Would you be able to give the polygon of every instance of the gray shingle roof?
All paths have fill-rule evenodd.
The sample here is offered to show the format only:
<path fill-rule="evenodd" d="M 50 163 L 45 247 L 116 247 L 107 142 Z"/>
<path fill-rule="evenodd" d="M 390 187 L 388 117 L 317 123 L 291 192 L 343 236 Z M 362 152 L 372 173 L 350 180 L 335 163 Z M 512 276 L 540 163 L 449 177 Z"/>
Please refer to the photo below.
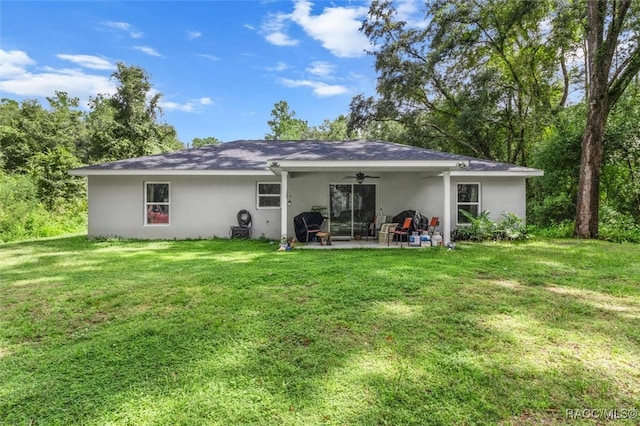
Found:
<path fill-rule="evenodd" d="M 358 160 L 385 161 L 426 160 L 435 161 L 440 160 L 469 161 L 468 171 L 518 171 L 533 172 L 538 170 L 513 165 L 388 142 L 369 140 L 331 141 L 284 141 L 262 140 L 238 140 L 236 141 L 156 155 L 135 158 L 82 167 L 74 170 L 114 171 L 135 170 L 245 170 L 259 171 L 267 170 L 269 162 L 273 160 L 343 161 Z"/>

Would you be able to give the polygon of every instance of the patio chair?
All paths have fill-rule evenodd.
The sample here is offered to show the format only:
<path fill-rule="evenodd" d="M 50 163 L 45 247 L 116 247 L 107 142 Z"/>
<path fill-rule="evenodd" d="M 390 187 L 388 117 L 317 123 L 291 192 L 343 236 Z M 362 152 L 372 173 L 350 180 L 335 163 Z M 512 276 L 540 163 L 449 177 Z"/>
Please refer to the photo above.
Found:
<path fill-rule="evenodd" d="M 389 244 L 389 239 L 393 237 L 393 232 L 400 223 L 383 223 L 378 232 L 378 244 Z"/>
<path fill-rule="evenodd" d="M 433 235 L 436 229 L 436 228 L 439 224 L 439 217 L 435 216 L 433 217 L 432 217 L 427 228 L 427 233 L 431 236 Z"/>
<path fill-rule="evenodd" d="M 402 225 L 397 227 L 396 228 L 393 232 L 394 237 L 400 239 L 401 244 L 401 248 L 404 238 L 404 236 L 407 236 L 407 240 L 413 219 L 414 218 L 408 217 L 404 219 L 404 221 Z M 396 240 L 396 246 L 397 244 L 397 239 Z M 389 246 L 389 242 L 388 240 L 388 244 Z"/>
<path fill-rule="evenodd" d="M 377 219 L 376 215 L 374 215 L 372 221 L 368 222 L 363 222 L 361 225 L 361 232 L 362 234 L 365 238 L 367 241 L 370 236 L 376 238 L 377 224 Z"/>
<path fill-rule="evenodd" d="M 318 233 L 322 232 L 322 225 L 313 224 L 309 224 L 304 216 L 301 217 L 303 225 L 305 229 L 306 237 L 305 241 L 310 243 L 310 237 L 316 238 Z"/>

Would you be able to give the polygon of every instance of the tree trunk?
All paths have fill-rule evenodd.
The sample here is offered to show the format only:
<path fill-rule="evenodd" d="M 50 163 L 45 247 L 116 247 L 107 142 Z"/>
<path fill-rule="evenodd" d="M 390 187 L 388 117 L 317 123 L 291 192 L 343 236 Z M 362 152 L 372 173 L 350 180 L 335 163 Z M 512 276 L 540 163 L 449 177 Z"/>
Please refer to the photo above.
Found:
<path fill-rule="evenodd" d="M 582 151 L 576 210 L 576 217 L 574 235 L 579 238 L 598 238 L 599 201 L 600 191 L 600 179 L 603 157 L 603 138 L 608 114 L 607 107 L 604 102 L 590 102 L 588 110 L 587 123 L 582 142 Z"/>
<path fill-rule="evenodd" d="M 574 231 L 574 236 L 580 238 L 598 238 L 598 223 L 600 184 L 600 178 L 603 155 L 603 139 L 609 111 L 608 90 L 608 75 L 611 63 L 611 58 L 603 37 L 606 8 L 606 0 L 587 2 L 587 74 L 589 78 L 589 84 L 587 88 L 587 99 L 588 105 L 586 126 L 582 141 L 581 160 L 576 207 L 576 217 Z"/>

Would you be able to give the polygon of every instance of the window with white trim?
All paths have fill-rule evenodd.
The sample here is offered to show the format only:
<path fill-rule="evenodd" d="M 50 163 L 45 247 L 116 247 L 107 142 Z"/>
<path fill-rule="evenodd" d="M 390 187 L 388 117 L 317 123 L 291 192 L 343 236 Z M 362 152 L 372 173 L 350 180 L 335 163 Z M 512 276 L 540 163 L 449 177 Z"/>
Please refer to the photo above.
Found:
<path fill-rule="evenodd" d="M 145 182 L 145 225 L 169 225 L 170 221 L 170 184 L 167 182 Z"/>
<path fill-rule="evenodd" d="M 281 204 L 280 202 L 281 194 L 281 183 L 277 182 L 257 182 L 257 208 L 261 209 L 280 208 Z"/>
<path fill-rule="evenodd" d="M 469 213 L 476 218 L 481 211 L 480 198 L 480 183 L 457 183 L 457 201 L 456 205 L 457 219 L 457 225 L 466 225 L 470 224 L 470 220 L 461 212 L 461 210 Z"/>

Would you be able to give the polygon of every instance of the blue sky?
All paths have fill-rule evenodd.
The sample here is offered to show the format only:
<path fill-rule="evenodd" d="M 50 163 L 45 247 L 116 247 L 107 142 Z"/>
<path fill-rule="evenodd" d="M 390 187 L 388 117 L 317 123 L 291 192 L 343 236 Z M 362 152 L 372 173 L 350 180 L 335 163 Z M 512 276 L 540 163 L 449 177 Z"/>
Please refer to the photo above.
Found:
<path fill-rule="evenodd" d="M 175 127 L 182 142 L 189 143 L 193 138 L 213 136 L 224 141 L 263 138 L 270 130 L 267 124 L 275 102 L 285 100 L 298 117 L 313 126 L 347 113 L 352 97 L 357 94 L 374 95 L 375 88 L 374 58 L 364 52 L 370 47 L 367 39 L 358 30 L 368 10 L 369 1 L 143 1 L 5 1 L 0 2 L 0 97 L 18 100 L 37 99 L 47 106 L 45 97 L 54 95 L 54 90 L 65 91 L 85 103 L 91 95 L 113 92 L 114 82 L 109 78 L 118 61 L 142 67 L 150 74 L 153 87 L 162 93 L 163 120 Z"/>

